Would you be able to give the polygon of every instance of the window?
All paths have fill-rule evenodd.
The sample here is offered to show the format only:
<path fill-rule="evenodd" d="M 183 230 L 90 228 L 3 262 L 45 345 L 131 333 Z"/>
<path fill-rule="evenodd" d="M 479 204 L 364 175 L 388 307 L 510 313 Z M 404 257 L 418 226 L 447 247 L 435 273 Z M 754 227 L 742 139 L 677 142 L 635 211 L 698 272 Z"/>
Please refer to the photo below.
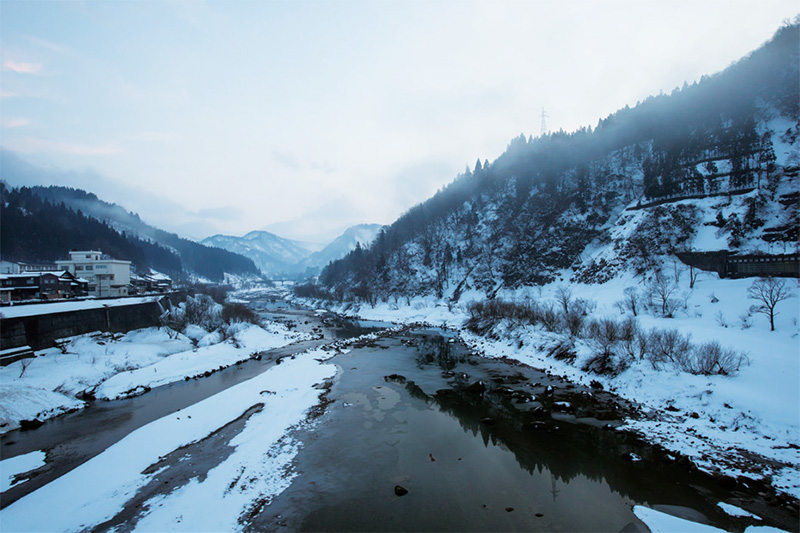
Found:
<path fill-rule="evenodd" d="M 88 271 L 92 271 L 93 270 L 93 266 L 92 265 L 88 265 L 84 268 Z"/>
<path fill-rule="evenodd" d="M 77 265 L 75 268 L 76 271 L 81 271 L 85 268 L 81 265 Z"/>

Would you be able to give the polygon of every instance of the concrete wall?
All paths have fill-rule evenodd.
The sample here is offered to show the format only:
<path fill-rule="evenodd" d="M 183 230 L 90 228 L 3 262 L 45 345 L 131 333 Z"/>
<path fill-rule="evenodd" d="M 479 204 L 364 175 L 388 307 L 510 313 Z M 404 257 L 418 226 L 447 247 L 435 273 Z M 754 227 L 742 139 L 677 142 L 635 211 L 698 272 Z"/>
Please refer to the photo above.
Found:
<path fill-rule="evenodd" d="M 716 272 L 722 277 L 730 277 L 734 278 L 767 276 L 784 277 L 800 277 L 800 256 L 793 254 L 771 255 L 733 255 L 726 251 L 717 252 L 680 252 L 675 255 L 686 264 L 702 270 Z"/>
<path fill-rule="evenodd" d="M 15 318 L 5 318 L 0 321 L 0 350 L 27 345 L 36 350 L 53 347 L 56 339 L 78 335 L 95 331 L 116 332 L 125 332 L 135 329 L 158 326 L 161 309 L 156 301 L 137 304 L 66 312 Z M 162 298 L 162 305 L 168 309 L 171 299 L 177 302 L 179 295 L 169 295 Z"/>

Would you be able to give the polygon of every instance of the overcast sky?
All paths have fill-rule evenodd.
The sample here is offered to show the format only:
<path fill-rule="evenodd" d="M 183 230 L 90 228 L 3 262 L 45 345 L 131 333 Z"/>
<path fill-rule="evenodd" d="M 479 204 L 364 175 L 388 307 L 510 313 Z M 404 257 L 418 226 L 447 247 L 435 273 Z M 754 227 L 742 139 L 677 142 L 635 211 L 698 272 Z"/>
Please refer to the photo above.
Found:
<path fill-rule="evenodd" d="M 336 1 L 300 2 L 235 1 L 0 1 L 0 144 L 4 152 L 0 178 L 12 168 L 28 167 L 27 180 L 82 187 L 140 214 L 148 223 L 198 239 L 217 232 L 238 235 L 263 227 L 287 237 L 323 242 L 356 222 L 388 223 L 453 179 L 477 158 L 495 160 L 514 135 L 539 135 L 542 108 L 546 109 L 548 128 L 569 131 L 592 124 L 621 107 L 720 70 L 769 39 L 785 19 L 793 19 L 799 11 L 796 0 L 586 1 Z"/>

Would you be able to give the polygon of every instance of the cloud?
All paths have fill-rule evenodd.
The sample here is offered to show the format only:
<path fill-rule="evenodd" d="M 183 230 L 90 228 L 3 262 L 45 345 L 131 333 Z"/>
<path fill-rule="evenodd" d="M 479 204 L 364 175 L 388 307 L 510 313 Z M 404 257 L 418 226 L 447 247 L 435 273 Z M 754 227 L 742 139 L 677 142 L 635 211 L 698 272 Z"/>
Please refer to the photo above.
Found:
<path fill-rule="evenodd" d="M 296 157 L 291 154 L 290 153 L 278 150 L 272 150 L 272 159 L 277 163 L 292 169 L 299 169 L 301 165 Z"/>
<path fill-rule="evenodd" d="M 233 206 L 222 206 L 224 207 L 207 208 L 196 210 L 196 216 L 203 218 L 209 218 L 227 221 L 237 220 L 241 219 L 241 209 Z"/>
<path fill-rule="evenodd" d="M 58 185 L 78 188 L 94 193 L 103 201 L 116 203 L 125 209 L 138 213 L 143 221 L 156 227 L 190 238 L 198 239 L 217 232 L 217 228 L 195 212 L 191 212 L 182 206 L 171 201 L 158 193 L 117 181 L 90 169 L 75 171 L 29 161 L 10 151 L 0 148 L 0 174 L 3 182 L 13 187 L 42 185 L 43 186 Z"/>
<path fill-rule="evenodd" d="M 304 213 L 294 219 L 277 222 L 266 225 L 263 229 L 277 234 L 282 237 L 304 241 L 327 244 L 349 227 L 361 223 L 373 222 L 358 202 L 343 195 L 330 200 L 314 209 Z"/>
<path fill-rule="evenodd" d="M 69 48 L 60 44 L 41 38 L 28 35 L 24 37 L 29 41 L 39 46 L 51 51 L 61 54 L 65 54 L 71 51 Z"/>
<path fill-rule="evenodd" d="M 289 152 L 275 149 L 271 151 L 272 160 L 281 165 L 294 170 L 309 170 L 326 174 L 331 174 L 337 171 L 338 167 L 327 160 L 302 162 L 294 155 Z"/>
<path fill-rule="evenodd" d="M 400 209 L 407 209 L 414 205 L 425 200 L 434 194 L 438 188 L 454 179 L 456 175 L 449 161 L 429 158 L 412 162 L 399 170 L 389 181 L 393 186 L 392 200 L 395 208 Z"/>
<path fill-rule="evenodd" d="M 0 125 L 4 128 L 14 128 L 27 126 L 31 123 L 30 119 L 24 118 L 7 118 L 0 121 Z"/>
<path fill-rule="evenodd" d="M 43 139 L 31 138 L 21 138 L 3 144 L 3 148 L 12 152 L 25 153 L 54 153 L 72 155 L 112 155 L 121 153 L 121 148 L 111 145 L 90 145 L 67 143 Z"/>
<path fill-rule="evenodd" d="M 13 60 L 5 60 L 2 64 L 2 71 L 9 71 L 24 74 L 37 74 L 41 72 L 43 68 L 41 64 L 29 62 L 25 62 Z"/>

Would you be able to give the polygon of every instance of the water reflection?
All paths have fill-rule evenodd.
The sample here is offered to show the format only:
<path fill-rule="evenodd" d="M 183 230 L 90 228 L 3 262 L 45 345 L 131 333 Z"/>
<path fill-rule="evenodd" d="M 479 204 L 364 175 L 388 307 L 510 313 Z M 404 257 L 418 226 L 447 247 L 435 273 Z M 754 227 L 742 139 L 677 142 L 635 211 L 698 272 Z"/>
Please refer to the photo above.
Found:
<path fill-rule="evenodd" d="M 696 515 L 730 531 L 742 531 L 748 523 L 727 517 L 715 503 L 740 497 L 736 487 L 723 487 L 705 475 L 684 468 L 661 449 L 643 444 L 629 434 L 578 422 L 574 415 L 555 414 L 557 400 L 571 393 L 579 410 L 594 414 L 604 411 L 595 399 L 567 384 L 548 395 L 547 388 L 557 380 L 539 372 L 473 356 L 461 345 L 430 331 L 394 340 L 381 340 L 378 347 L 357 349 L 336 359 L 343 370 L 333 390 L 339 399 L 326 423 L 301 452 L 297 467 L 303 473 L 288 490 L 273 503 L 252 529 L 273 529 L 284 522 L 292 530 L 574 530 L 637 530 L 642 525 L 631 512 L 633 505 L 693 510 Z M 526 388 L 537 393 L 537 401 L 523 402 L 513 393 Z M 392 490 L 398 484 L 410 492 L 399 498 Z M 633 453 L 642 460 L 630 461 Z"/>
<path fill-rule="evenodd" d="M 440 335 L 420 335 L 415 344 L 417 353 L 416 358 L 417 365 L 421 370 L 424 366 L 431 365 L 436 365 L 446 371 L 452 371 L 458 364 L 466 362 L 469 356 L 458 343 L 456 343 L 454 338 L 450 338 Z"/>

